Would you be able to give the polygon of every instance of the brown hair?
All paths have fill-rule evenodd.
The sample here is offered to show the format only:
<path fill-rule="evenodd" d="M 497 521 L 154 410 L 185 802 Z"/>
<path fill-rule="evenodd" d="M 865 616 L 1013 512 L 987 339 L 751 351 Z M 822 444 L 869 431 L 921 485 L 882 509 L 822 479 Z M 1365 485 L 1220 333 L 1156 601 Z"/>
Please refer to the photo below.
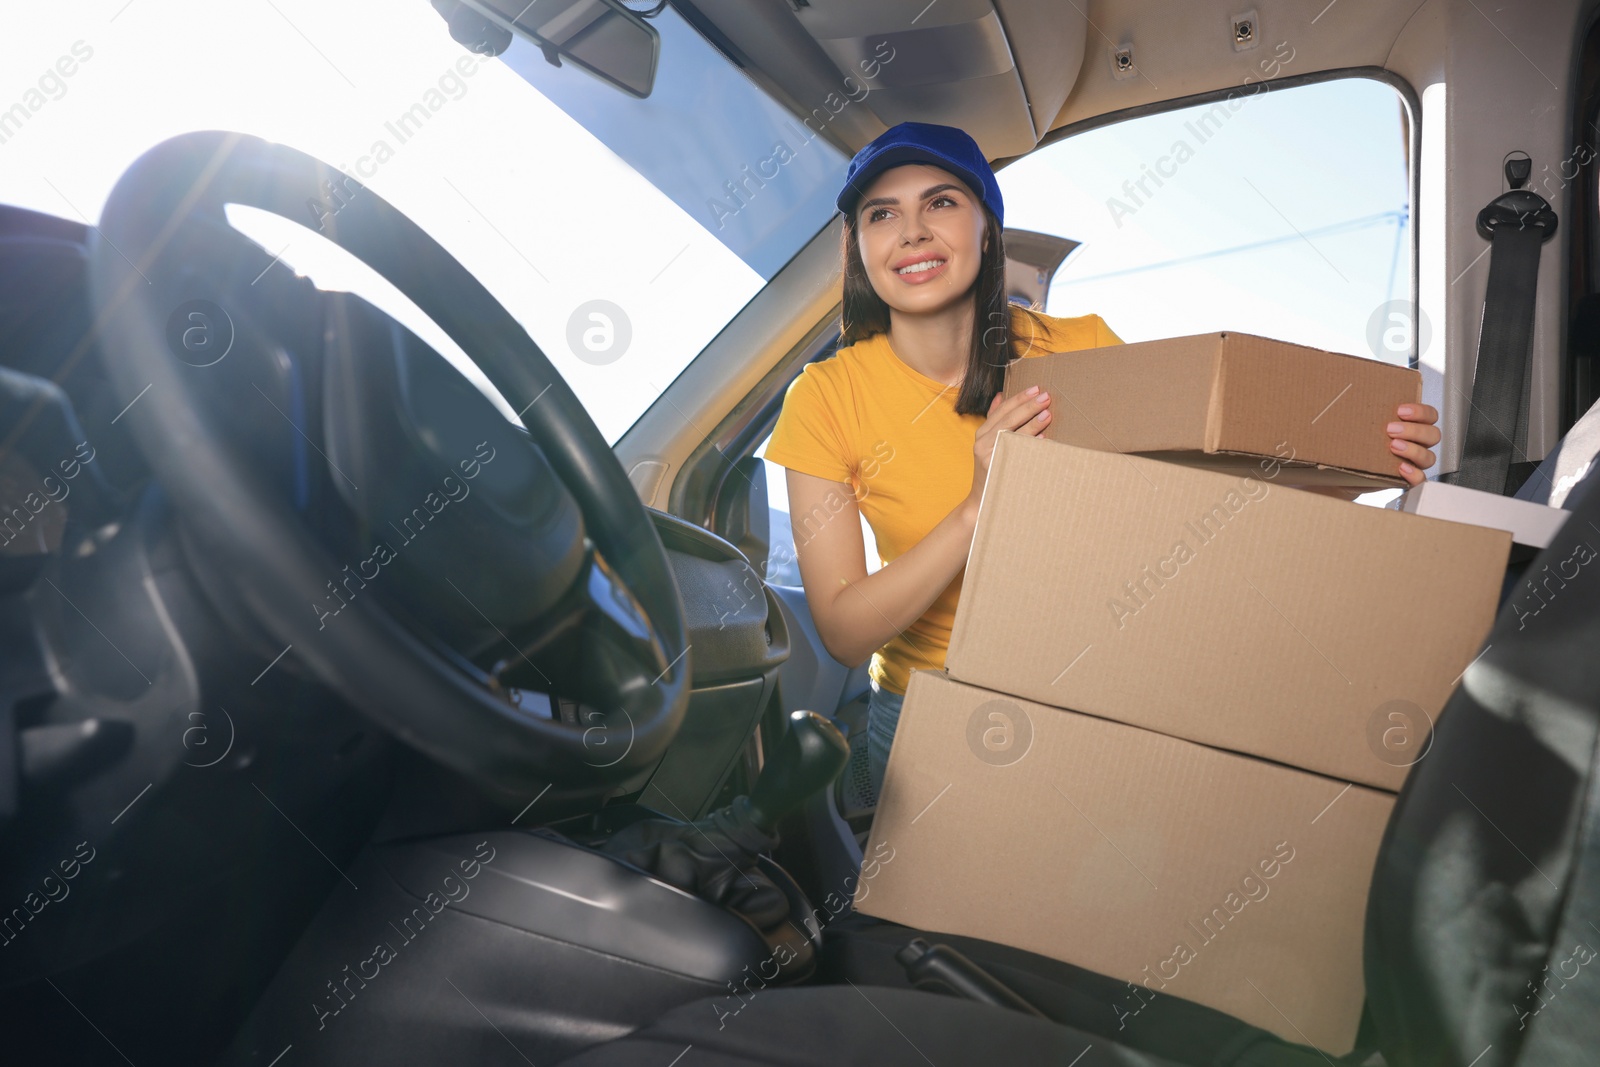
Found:
<path fill-rule="evenodd" d="M 955 403 L 958 414 L 987 414 L 992 397 L 1003 388 L 1005 366 L 1020 355 L 1012 329 L 1005 284 L 1006 264 L 1002 229 L 988 206 L 982 206 L 988 248 L 983 252 L 972 291 L 975 308 L 967 365 Z M 842 241 L 843 267 L 843 292 L 840 324 L 842 345 L 848 346 L 889 330 L 889 307 L 875 291 L 862 261 L 857 238 L 857 220 L 853 211 L 845 214 Z M 1021 309 L 1033 322 L 1035 336 L 1043 331 L 1043 324 L 1030 308 Z"/>

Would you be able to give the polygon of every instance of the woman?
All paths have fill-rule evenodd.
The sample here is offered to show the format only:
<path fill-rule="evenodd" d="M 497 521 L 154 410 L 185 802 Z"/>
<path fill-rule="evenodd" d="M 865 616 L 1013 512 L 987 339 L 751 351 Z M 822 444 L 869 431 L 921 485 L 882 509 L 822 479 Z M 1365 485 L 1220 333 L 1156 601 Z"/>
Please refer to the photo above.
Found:
<path fill-rule="evenodd" d="M 818 633 L 831 656 L 851 666 L 872 655 L 867 731 L 873 787 L 880 787 L 911 670 L 942 667 L 994 444 L 1002 430 L 1037 435 L 1050 423 L 1050 395 L 1031 390 L 1001 401 L 1005 365 L 1010 359 L 1122 343 L 1098 315 L 1058 319 L 1018 307 L 1006 300 L 1001 195 L 993 171 L 973 138 L 953 127 L 902 122 L 856 154 L 836 203 L 844 215 L 841 347 L 833 358 L 808 365 L 790 387 L 764 457 L 786 467 L 791 516 L 803 585 Z M 1433 407 L 1402 404 L 1387 431 L 1403 477 L 1413 485 L 1423 481 L 1440 436 Z M 873 531 L 885 566 L 868 576 L 860 527 L 863 514 Z"/>

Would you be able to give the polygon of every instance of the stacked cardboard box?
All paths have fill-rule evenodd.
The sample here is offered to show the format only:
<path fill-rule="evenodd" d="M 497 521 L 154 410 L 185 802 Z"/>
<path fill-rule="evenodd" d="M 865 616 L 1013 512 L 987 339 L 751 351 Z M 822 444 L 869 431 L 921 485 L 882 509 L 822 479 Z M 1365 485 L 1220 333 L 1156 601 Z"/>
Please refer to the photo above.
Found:
<path fill-rule="evenodd" d="M 1037 384 L 1057 398 L 1043 438 L 1091 449 L 1150 455 L 1165 461 L 1243 473 L 1260 469 L 1258 460 L 1268 456 L 1289 469 L 1284 481 L 1296 485 L 1330 485 L 1376 489 L 1406 486 L 1381 430 L 1402 403 L 1421 401 L 1421 376 L 1415 370 L 1239 333 L 1217 333 L 1016 360 L 1006 371 L 1007 396 Z"/>
<path fill-rule="evenodd" d="M 926 929 L 982 937 L 1052 956 L 1129 982 L 1127 998 L 1108 1009 L 1127 1027 L 1154 996 L 1175 995 L 1212 1006 L 1292 1040 L 1341 1054 L 1353 1046 L 1362 1003 L 1361 947 L 1368 881 L 1396 791 L 1430 742 L 1430 726 L 1491 627 L 1511 539 L 1505 532 L 1346 503 L 1289 487 L 1317 469 L 1385 475 L 1384 425 L 1415 384 L 1384 365 L 1321 353 L 1308 372 L 1303 350 L 1272 352 L 1273 343 L 1251 338 L 1251 366 L 1230 359 L 1227 344 L 1210 348 L 1211 374 L 1192 374 L 1191 408 L 1235 413 L 1210 426 L 1244 421 L 1228 398 L 1242 394 L 1318 427 L 1300 436 L 1294 468 L 1270 448 L 1297 433 L 1290 419 L 1259 440 L 1230 439 L 1252 467 L 1222 471 L 1018 434 L 1002 434 L 995 449 L 944 671 L 913 673 L 872 834 L 897 855 L 858 896 L 859 911 Z M 1136 362 L 1117 373 L 1149 379 L 1129 347 L 1020 361 L 1050 386 L 1056 412 L 1076 405 L 1122 447 L 1140 445 L 1120 419 L 1084 404 L 1065 381 L 1076 358 L 1104 376 L 1112 352 Z M 1178 404 L 1170 424 L 1206 422 Z"/>

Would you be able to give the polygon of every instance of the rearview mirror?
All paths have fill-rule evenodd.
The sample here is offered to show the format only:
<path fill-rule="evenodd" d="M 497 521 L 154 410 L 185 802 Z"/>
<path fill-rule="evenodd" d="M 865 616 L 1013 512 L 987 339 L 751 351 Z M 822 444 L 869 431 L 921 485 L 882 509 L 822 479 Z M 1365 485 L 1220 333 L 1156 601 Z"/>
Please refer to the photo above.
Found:
<path fill-rule="evenodd" d="M 616 0 L 461 0 L 492 23 L 534 42 L 553 65 L 560 66 L 563 59 L 633 96 L 647 98 L 652 90 L 659 50 L 659 31 Z"/>

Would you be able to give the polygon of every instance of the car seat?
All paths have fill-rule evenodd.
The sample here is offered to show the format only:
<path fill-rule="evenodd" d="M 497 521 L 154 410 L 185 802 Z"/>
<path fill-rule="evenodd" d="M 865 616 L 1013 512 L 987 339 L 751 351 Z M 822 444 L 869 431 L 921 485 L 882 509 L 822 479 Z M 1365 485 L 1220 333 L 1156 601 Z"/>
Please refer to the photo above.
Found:
<path fill-rule="evenodd" d="M 1584 477 L 1589 473 L 1600 450 L 1600 402 L 1596 402 L 1571 428 L 1557 445 L 1535 469 L 1514 495 L 1518 499 L 1541 503 L 1572 510 L 1580 500 L 1572 493 L 1580 481 L 1584 481 L 1586 492 L 1592 490 L 1596 482 Z"/>

